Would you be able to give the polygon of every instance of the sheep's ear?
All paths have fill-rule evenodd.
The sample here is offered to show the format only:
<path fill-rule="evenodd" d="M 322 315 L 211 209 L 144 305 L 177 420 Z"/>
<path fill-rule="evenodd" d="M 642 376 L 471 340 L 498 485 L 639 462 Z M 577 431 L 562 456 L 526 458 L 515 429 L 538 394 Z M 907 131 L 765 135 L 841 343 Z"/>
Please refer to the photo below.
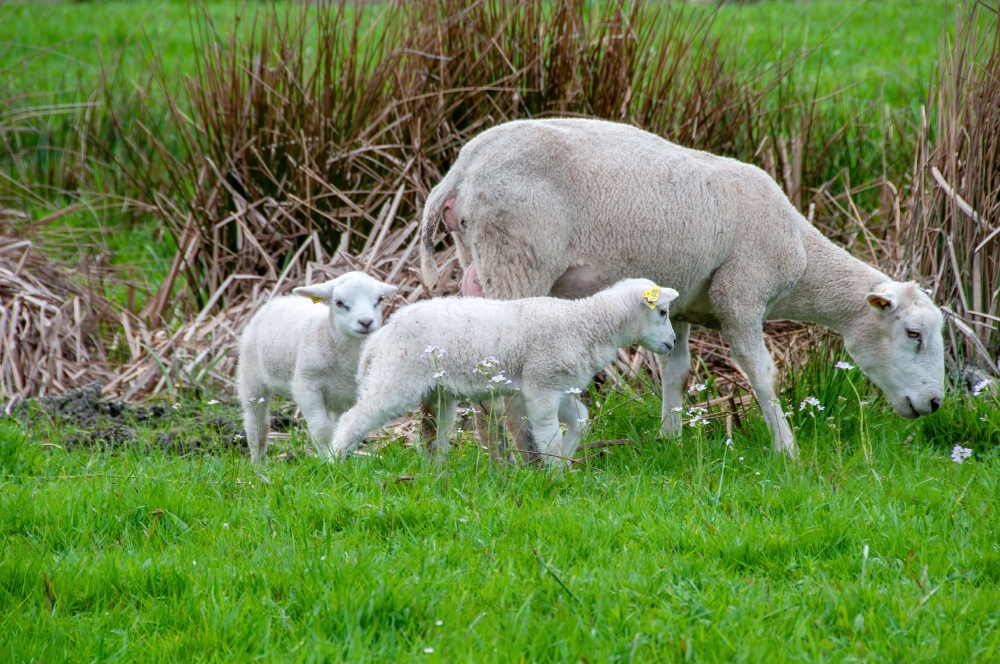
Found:
<path fill-rule="evenodd" d="M 295 294 L 312 299 L 313 303 L 329 302 L 332 297 L 334 286 L 333 282 L 325 282 L 327 283 L 312 286 L 302 287 L 298 287 L 293 290 Z"/>
<path fill-rule="evenodd" d="M 387 284 L 382 284 L 382 296 L 387 298 L 398 292 L 398 288 L 399 287 Z"/>
<path fill-rule="evenodd" d="M 652 310 L 658 305 L 667 304 L 679 295 L 674 289 L 661 287 L 654 285 L 641 291 L 641 302 Z"/>
<path fill-rule="evenodd" d="M 866 298 L 868 304 L 880 312 L 885 313 L 891 313 L 898 307 L 898 298 L 896 294 L 887 288 L 877 292 L 867 293 Z"/>

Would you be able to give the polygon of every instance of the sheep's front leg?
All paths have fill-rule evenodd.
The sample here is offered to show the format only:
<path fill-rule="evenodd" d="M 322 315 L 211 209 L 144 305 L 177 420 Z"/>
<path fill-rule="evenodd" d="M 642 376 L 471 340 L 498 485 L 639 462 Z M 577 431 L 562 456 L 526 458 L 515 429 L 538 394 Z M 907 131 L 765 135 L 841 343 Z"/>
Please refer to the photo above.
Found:
<path fill-rule="evenodd" d="M 269 424 L 269 395 L 263 395 L 252 392 L 253 396 L 244 401 L 242 405 L 244 412 L 244 425 L 248 440 L 248 444 L 252 462 L 261 463 L 266 457 L 266 451 L 268 442 Z"/>
<path fill-rule="evenodd" d="M 441 388 L 437 388 L 423 401 L 423 408 L 425 415 L 422 429 L 424 433 L 425 441 L 431 441 L 428 446 L 428 451 L 441 460 L 447 456 L 450 435 L 457 413 L 457 401 Z"/>
<path fill-rule="evenodd" d="M 563 438 L 558 416 L 562 394 L 558 392 L 536 391 L 522 388 L 525 400 L 528 421 L 535 450 L 542 455 L 546 465 L 564 465 L 569 462 L 563 456 Z"/>
<path fill-rule="evenodd" d="M 579 446 L 588 415 L 587 409 L 579 399 L 569 393 L 563 396 L 560 401 L 558 416 L 559 420 L 566 425 L 566 431 L 562 438 L 561 453 L 566 460 L 571 460 Z"/>
<path fill-rule="evenodd" d="M 748 377 L 765 420 L 772 433 L 775 451 L 787 453 L 793 458 L 797 457 L 798 453 L 793 434 L 787 422 L 777 397 L 776 388 L 777 370 L 765 344 L 761 323 L 751 326 L 729 327 L 723 324 L 723 333 L 729 342 L 733 356 Z"/>
<path fill-rule="evenodd" d="M 682 411 L 684 403 L 684 387 L 690 371 L 690 362 L 689 339 L 690 323 L 678 322 L 673 325 L 676 336 L 675 344 L 670 353 L 663 355 L 656 355 L 660 369 L 663 396 L 661 418 L 661 433 L 668 438 L 680 436 L 682 429 Z"/>
<path fill-rule="evenodd" d="M 318 454 L 329 459 L 331 455 L 331 445 L 336 425 L 336 420 L 331 421 L 322 392 L 312 388 L 301 388 L 293 391 L 293 398 L 306 421 L 310 432 L 315 441 Z"/>

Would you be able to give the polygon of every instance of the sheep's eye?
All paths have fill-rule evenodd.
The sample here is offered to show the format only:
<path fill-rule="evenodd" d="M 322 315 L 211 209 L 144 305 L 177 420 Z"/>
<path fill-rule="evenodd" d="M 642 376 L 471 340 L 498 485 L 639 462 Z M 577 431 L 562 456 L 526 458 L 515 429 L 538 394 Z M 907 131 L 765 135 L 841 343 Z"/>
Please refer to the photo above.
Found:
<path fill-rule="evenodd" d="M 668 316 L 668 311 L 664 309 L 661 309 L 659 313 L 661 318 L 667 318 Z"/>
<path fill-rule="evenodd" d="M 380 305 L 383 302 L 384 296 L 379 296 L 375 303 L 376 305 Z"/>
<path fill-rule="evenodd" d="M 347 309 L 347 308 L 345 304 L 342 300 L 337 299 L 334 301 L 336 306 L 340 308 L 344 308 Z"/>
<path fill-rule="evenodd" d="M 915 340 L 920 340 L 922 336 L 920 332 L 916 330 L 908 329 L 906 332 L 908 337 Z"/>

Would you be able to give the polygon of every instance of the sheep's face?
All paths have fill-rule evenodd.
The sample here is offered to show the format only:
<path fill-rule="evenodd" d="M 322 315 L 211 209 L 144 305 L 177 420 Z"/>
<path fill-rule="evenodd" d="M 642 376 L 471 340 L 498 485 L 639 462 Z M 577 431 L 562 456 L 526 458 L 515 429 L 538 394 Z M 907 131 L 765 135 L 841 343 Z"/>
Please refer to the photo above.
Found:
<path fill-rule="evenodd" d="M 382 327 L 382 305 L 387 298 L 397 291 L 397 287 L 383 283 L 360 272 L 352 272 L 320 285 L 296 288 L 294 293 L 311 298 L 315 302 L 324 302 L 330 306 L 330 326 L 344 337 L 362 339 Z"/>
<path fill-rule="evenodd" d="M 649 280 L 629 280 L 636 282 L 630 286 L 631 295 L 640 311 L 639 318 L 640 322 L 638 344 L 655 353 L 664 354 L 670 352 L 673 348 L 676 338 L 669 316 L 669 303 L 678 297 L 678 293 L 672 289 L 659 287 Z"/>
<path fill-rule="evenodd" d="M 943 316 L 928 296 L 913 283 L 894 283 L 877 288 L 866 296 L 869 314 L 845 336 L 846 349 L 862 369 L 884 392 L 898 416 L 913 418 L 932 413 L 940 407 L 944 396 L 944 356 L 942 332 Z"/>

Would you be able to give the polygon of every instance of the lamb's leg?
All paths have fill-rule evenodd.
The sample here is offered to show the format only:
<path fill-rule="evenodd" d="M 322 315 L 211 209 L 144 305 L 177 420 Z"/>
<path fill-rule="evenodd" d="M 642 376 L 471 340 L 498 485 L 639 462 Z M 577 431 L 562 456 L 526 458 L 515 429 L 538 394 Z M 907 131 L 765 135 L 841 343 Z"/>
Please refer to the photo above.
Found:
<path fill-rule="evenodd" d="M 244 413 L 244 425 L 248 440 L 248 444 L 252 463 L 262 463 L 266 457 L 266 453 L 269 429 L 269 395 L 262 392 L 250 391 L 245 392 L 241 389 L 240 396 Z M 245 393 L 251 395 L 244 398 Z"/>
<path fill-rule="evenodd" d="M 293 391 L 293 398 L 307 423 L 310 432 L 315 441 L 317 453 L 322 457 L 331 458 L 332 451 L 331 446 L 335 428 L 335 421 L 331 421 L 322 392 L 312 388 L 301 388 Z"/>
<path fill-rule="evenodd" d="M 457 401 L 444 390 L 439 388 L 426 397 L 423 402 L 423 409 L 426 414 L 424 424 L 425 440 L 431 440 L 428 446 L 428 451 L 441 460 L 447 456 L 450 435 L 457 412 Z M 432 419 L 434 432 L 432 438 L 429 424 L 428 419 Z"/>
<path fill-rule="evenodd" d="M 579 399 L 572 395 L 564 395 L 560 401 L 558 416 L 559 420 L 566 425 L 566 432 L 563 436 L 561 451 L 563 457 L 568 460 L 572 458 L 579 446 L 588 414 L 585 406 Z"/>
<path fill-rule="evenodd" d="M 522 388 L 526 407 L 528 420 L 535 449 L 540 453 L 547 465 L 564 465 L 569 462 L 564 459 L 562 441 L 563 437 L 558 416 L 562 393 L 536 390 Z"/>
<path fill-rule="evenodd" d="M 733 356 L 748 377 L 765 420 L 772 433 L 775 452 L 784 452 L 795 458 L 798 453 L 793 434 L 787 422 L 777 397 L 776 385 L 777 371 L 772 358 L 767 349 L 762 332 L 762 324 L 759 320 L 755 325 L 743 326 L 738 327 L 723 325 L 723 333 L 729 342 Z"/>
<path fill-rule="evenodd" d="M 660 367 L 663 399 L 662 403 L 661 426 L 662 434 L 668 438 L 679 436 L 682 430 L 683 391 L 690 369 L 689 333 L 691 324 L 683 322 L 673 324 L 676 336 L 675 344 L 670 353 L 663 355 L 656 355 Z"/>

